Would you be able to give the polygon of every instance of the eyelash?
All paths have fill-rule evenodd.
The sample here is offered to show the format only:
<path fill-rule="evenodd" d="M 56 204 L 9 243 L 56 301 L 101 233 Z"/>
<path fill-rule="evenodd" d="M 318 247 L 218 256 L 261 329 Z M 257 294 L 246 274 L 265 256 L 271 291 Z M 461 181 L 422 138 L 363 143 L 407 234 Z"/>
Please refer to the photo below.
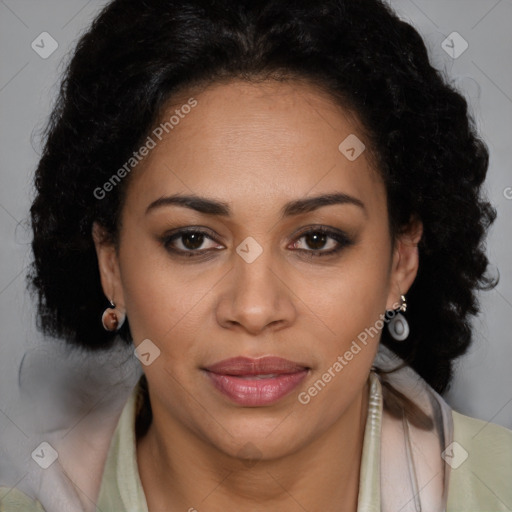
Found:
<path fill-rule="evenodd" d="M 295 249 L 308 258 L 324 257 L 333 255 L 339 252 L 343 249 L 353 244 L 353 242 L 345 233 L 322 227 L 309 229 L 301 233 L 294 239 L 294 243 L 297 241 L 310 234 L 316 234 L 325 235 L 334 240 L 338 243 L 337 247 L 328 251 L 322 250 Z M 161 241 L 166 250 L 179 256 L 190 257 L 198 257 L 205 256 L 207 253 L 218 249 L 192 250 L 185 250 L 177 249 L 171 246 L 172 242 L 187 234 L 195 234 L 204 236 L 208 239 L 218 243 L 213 236 L 206 231 L 196 228 L 186 228 L 162 237 Z"/>

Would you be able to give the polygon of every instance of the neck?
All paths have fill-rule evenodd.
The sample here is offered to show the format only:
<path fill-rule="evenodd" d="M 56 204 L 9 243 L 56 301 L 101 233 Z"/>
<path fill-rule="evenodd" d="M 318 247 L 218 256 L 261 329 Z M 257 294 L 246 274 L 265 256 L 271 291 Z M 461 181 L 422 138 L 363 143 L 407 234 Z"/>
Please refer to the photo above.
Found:
<path fill-rule="evenodd" d="M 166 416 L 154 414 L 152 423 L 145 436 L 137 441 L 137 456 L 141 480 L 150 512 L 154 510 L 185 510 L 190 511 L 206 509 L 211 512 L 230 510 L 250 510 L 254 512 L 273 510 L 286 510 L 290 512 L 309 510 L 356 512 L 362 449 L 368 402 L 368 386 L 366 385 L 341 418 L 320 436 L 295 452 L 277 459 L 243 461 L 229 456 L 195 436 L 186 426 L 171 423 Z"/>

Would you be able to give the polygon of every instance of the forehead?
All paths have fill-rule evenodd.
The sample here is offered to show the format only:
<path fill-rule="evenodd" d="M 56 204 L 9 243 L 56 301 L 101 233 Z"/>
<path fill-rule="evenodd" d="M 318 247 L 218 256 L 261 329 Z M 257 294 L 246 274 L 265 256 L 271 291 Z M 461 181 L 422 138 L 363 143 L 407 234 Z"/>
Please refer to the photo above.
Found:
<path fill-rule="evenodd" d="M 356 196 L 366 196 L 372 191 L 374 198 L 379 200 L 380 177 L 370 164 L 367 152 L 364 148 L 365 136 L 356 117 L 321 90 L 306 82 L 287 82 L 269 81 L 257 83 L 233 82 L 213 85 L 199 91 L 182 94 L 166 107 L 151 135 L 156 145 L 132 178 L 139 198 L 180 192 L 202 194 L 225 199 L 246 198 L 284 202 L 285 197 L 296 198 L 312 193 L 330 192 L 334 189 Z M 193 108 L 184 107 L 196 103 Z"/>
<path fill-rule="evenodd" d="M 268 153 L 283 160 L 294 161 L 293 155 L 317 158 L 325 151 L 327 144 L 334 144 L 336 150 L 338 138 L 361 130 L 355 116 L 337 104 L 323 91 L 304 81 L 268 81 L 257 83 L 234 81 L 229 83 L 212 85 L 195 96 L 197 107 L 180 121 L 180 125 L 175 127 L 166 139 L 175 148 L 192 140 L 197 147 L 206 147 L 215 154 L 227 156 L 246 152 L 248 156 L 253 152 Z M 191 97 L 182 96 L 181 101 L 175 101 L 163 116 L 163 121 L 187 102 Z"/>

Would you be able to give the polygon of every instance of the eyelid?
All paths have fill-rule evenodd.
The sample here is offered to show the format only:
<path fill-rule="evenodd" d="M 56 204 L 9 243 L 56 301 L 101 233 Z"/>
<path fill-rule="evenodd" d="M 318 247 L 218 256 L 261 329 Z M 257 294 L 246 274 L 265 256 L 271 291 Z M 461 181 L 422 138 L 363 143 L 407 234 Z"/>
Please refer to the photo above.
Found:
<path fill-rule="evenodd" d="M 208 239 L 218 244 L 222 244 L 217 239 L 216 235 L 210 229 L 203 226 L 187 226 L 185 227 L 177 228 L 165 233 L 160 239 L 166 249 L 167 247 L 173 239 L 179 239 L 183 235 L 190 233 L 199 234 L 204 236 Z M 200 250 L 193 250 L 186 251 L 178 249 L 173 249 L 177 253 L 188 253 L 190 254 L 195 253 L 199 254 L 204 253 L 212 249 Z M 173 250 L 172 248 L 167 250 Z"/>
<path fill-rule="evenodd" d="M 340 236 L 344 236 L 348 238 L 348 234 L 341 229 L 335 228 L 321 224 L 313 224 L 311 225 L 303 226 L 296 231 L 291 237 L 292 240 L 305 235 L 311 232 L 323 232 L 327 234 L 335 234 Z"/>
<path fill-rule="evenodd" d="M 310 225 L 301 228 L 291 236 L 287 244 L 298 241 L 303 237 L 311 233 L 321 233 L 332 239 L 338 244 L 336 248 L 328 250 L 318 249 L 293 249 L 294 252 L 298 252 L 311 257 L 319 257 L 333 255 L 339 252 L 346 247 L 354 244 L 353 240 L 347 233 L 342 230 L 322 225 Z M 177 249 L 170 246 L 170 244 L 174 239 L 178 239 L 183 235 L 190 233 L 194 233 L 202 235 L 206 238 L 218 244 L 222 245 L 210 229 L 203 226 L 186 226 L 169 231 L 165 235 L 161 237 L 161 242 L 168 251 L 180 256 L 195 257 L 199 257 L 216 250 L 221 250 L 218 248 L 187 250 Z"/>
<path fill-rule="evenodd" d="M 295 249 L 295 251 L 301 252 L 309 257 L 334 255 L 343 249 L 352 245 L 355 243 L 351 236 L 342 230 L 321 225 L 311 225 L 300 229 L 299 232 L 294 234 L 291 240 L 296 241 L 311 233 L 321 233 L 334 240 L 338 245 L 333 249 L 329 250 L 317 249 L 318 250 L 310 249 Z"/>

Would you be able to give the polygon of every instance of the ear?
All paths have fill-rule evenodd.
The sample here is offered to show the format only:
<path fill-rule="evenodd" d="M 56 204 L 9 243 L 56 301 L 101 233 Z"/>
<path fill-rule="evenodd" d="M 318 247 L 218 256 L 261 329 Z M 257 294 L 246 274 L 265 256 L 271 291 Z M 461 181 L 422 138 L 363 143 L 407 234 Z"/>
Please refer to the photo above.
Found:
<path fill-rule="evenodd" d="M 108 238 L 105 228 L 96 222 L 93 222 L 92 235 L 95 246 L 98 262 L 101 282 L 104 294 L 108 300 L 112 300 L 115 304 L 117 309 L 124 311 L 125 307 L 124 297 L 121 282 L 118 257 L 115 246 Z"/>
<path fill-rule="evenodd" d="M 400 301 L 400 296 L 406 294 L 413 283 L 418 271 L 419 265 L 419 261 L 418 244 L 421 239 L 423 232 L 423 224 L 418 218 L 412 217 L 409 223 L 397 236 L 393 253 L 392 264 L 390 274 L 390 287 L 387 302 L 387 310 L 396 309 Z"/>

